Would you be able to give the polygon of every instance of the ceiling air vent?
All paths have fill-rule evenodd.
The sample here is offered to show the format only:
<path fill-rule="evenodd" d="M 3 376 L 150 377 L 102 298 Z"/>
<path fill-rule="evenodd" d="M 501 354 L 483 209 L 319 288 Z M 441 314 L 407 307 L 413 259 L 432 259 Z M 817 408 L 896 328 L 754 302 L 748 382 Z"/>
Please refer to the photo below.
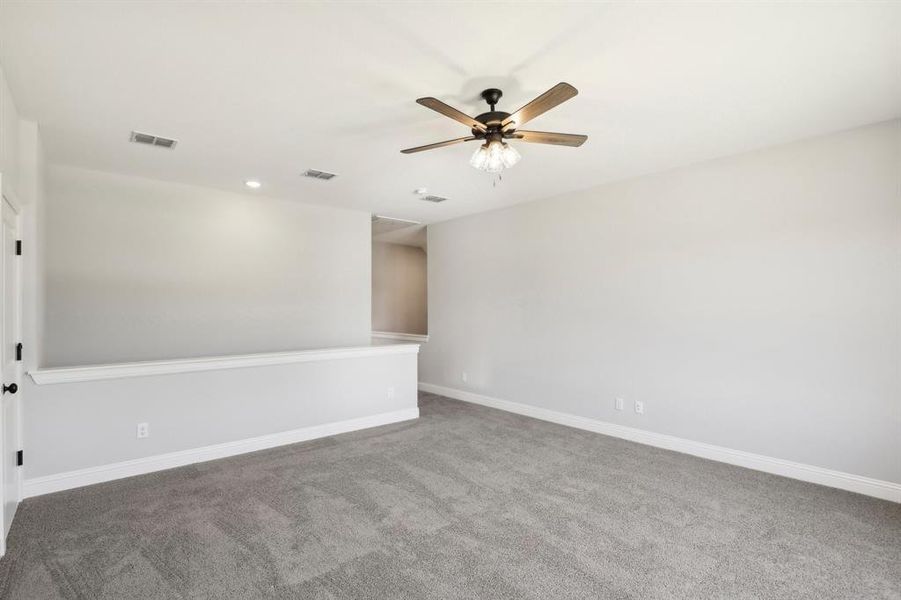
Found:
<path fill-rule="evenodd" d="M 309 169 L 301 174 L 305 177 L 313 178 L 323 180 L 330 180 L 337 176 L 336 174 L 317 170 Z"/>
<path fill-rule="evenodd" d="M 130 137 L 131 142 L 162 147 L 171 149 L 177 144 L 177 140 L 135 131 L 132 131 Z"/>
<path fill-rule="evenodd" d="M 448 200 L 448 198 L 432 195 L 422 196 L 421 200 L 434 203 L 439 203 Z"/>

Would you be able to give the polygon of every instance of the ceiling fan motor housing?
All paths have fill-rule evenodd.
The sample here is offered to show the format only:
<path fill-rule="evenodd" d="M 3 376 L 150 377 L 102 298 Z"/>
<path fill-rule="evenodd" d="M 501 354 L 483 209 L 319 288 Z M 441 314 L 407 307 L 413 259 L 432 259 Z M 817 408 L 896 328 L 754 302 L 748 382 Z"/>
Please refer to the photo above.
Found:
<path fill-rule="evenodd" d="M 510 113 L 499 111 L 490 111 L 472 118 L 486 125 L 488 132 L 494 131 L 501 132 L 501 124 L 504 119 L 508 117 Z M 485 133 L 474 128 L 472 130 L 473 134 L 480 137 L 485 135 Z"/>
<path fill-rule="evenodd" d="M 481 92 L 481 96 L 490 106 L 491 110 L 474 117 L 475 120 L 486 125 L 488 129 L 487 133 L 473 128 L 472 131 L 473 135 L 480 139 L 491 138 L 495 137 L 499 139 L 503 136 L 501 123 L 511 114 L 509 113 L 495 110 L 495 106 L 504 93 L 500 89 L 494 88 L 490 88 Z"/>

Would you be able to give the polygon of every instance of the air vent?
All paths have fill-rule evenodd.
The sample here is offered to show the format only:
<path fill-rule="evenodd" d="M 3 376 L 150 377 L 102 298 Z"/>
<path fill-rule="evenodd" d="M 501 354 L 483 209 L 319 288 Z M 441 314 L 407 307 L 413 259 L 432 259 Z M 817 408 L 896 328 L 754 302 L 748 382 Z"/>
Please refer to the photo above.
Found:
<path fill-rule="evenodd" d="M 336 174 L 317 170 L 309 169 L 302 173 L 303 176 L 322 180 L 330 180 L 337 176 Z"/>
<path fill-rule="evenodd" d="M 448 198 L 432 195 L 422 196 L 421 200 L 434 203 L 439 203 L 448 200 Z"/>
<path fill-rule="evenodd" d="M 130 137 L 131 142 L 162 147 L 171 149 L 177 144 L 177 140 L 135 131 L 132 131 Z"/>

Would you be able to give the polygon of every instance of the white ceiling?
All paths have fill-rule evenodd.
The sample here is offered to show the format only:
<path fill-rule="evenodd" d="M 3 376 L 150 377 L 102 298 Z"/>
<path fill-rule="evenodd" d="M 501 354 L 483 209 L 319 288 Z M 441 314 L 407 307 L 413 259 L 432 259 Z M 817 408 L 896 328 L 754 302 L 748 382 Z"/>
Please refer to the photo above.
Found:
<path fill-rule="evenodd" d="M 407 3 L 100 2 L 0 2 L 0 58 L 22 115 L 40 122 L 49 161 L 241 191 L 244 178 L 262 180 L 261 194 L 363 210 L 428 223 L 786 141 L 898 117 L 901 111 L 901 3 L 607 3 L 601 4 Z M 523 160 L 494 188 L 491 176 L 467 166 L 473 143 L 412 155 L 400 155 L 399 149 L 466 135 L 467 128 L 414 103 L 417 97 L 433 95 L 473 115 L 485 110 L 477 95 L 485 87 L 501 87 L 505 94 L 498 108 L 512 110 L 561 80 L 578 87 L 580 95 L 528 124 L 530 129 L 589 134 L 589 140 L 581 149 L 518 144 Z M 131 129 L 178 138 L 174 151 L 127 143 Z M 441 204 L 422 203 L 412 191 L 420 186 L 451 199 Z M 306 167 L 339 173 L 331 183 L 299 177 Z"/>
<path fill-rule="evenodd" d="M 392 231 L 382 233 L 376 232 L 374 227 L 372 241 L 405 245 L 418 247 L 427 250 L 427 225 L 416 225 Z"/>

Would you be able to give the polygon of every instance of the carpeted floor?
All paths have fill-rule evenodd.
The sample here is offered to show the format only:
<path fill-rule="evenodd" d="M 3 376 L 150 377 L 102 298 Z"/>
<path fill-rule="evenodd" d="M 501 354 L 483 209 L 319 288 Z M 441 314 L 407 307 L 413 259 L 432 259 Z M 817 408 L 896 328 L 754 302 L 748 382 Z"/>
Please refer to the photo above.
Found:
<path fill-rule="evenodd" d="M 0 561 L 0 597 L 7 599 L 302 599 L 507 599 L 704 599 L 828 599 L 901 598 L 901 505 L 755 472 L 424 394 L 418 420 L 31 499 L 22 505 L 12 527 L 9 554 Z"/>

